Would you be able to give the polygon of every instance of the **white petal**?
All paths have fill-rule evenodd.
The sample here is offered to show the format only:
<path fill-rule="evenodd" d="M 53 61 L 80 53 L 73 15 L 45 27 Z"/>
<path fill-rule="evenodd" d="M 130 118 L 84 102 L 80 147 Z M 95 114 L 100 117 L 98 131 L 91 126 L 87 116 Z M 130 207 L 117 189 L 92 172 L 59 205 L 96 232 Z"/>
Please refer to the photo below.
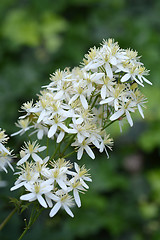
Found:
<path fill-rule="evenodd" d="M 81 94 L 80 97 L 81 102 L 84 108 L 84 109 L 88 109 L 88 104 L 86 98 L 85 99 L 84 95 Z"/>
<path fill-rule="evenodd" d="M 42 139 L 44 134 L 43 129 L 39 129 L 41 130 L 38 130 L 37 135 L 37 137 L 40 141 Z"/>
<path fill-rule="evenodd" d="M 106 95 L 106 89 L 107 91 L 106 85 L 103 85 L 101 89 L 101 95 L 102 99 L 105 99 Z"/>
<path fill-rule="evenodd" d="M 143 87 L 145 86 L 135 77 L 133 75 L 132 77 L 137 83 Z"/>
<path fill-rule="evenodd" d="M 45 146 L 41 146 L 43 147 L 39 147 L 37 150 L 37 152 L 41 152 L 45 150 L 47 147 Z"/>
<path fill-rule="evenodd" d="M 24 131 L 23 130 L 23 129 L 20 130 L 12 134 L 11 133 L 11 137 L 19 134 Z"/>
<path fill-rule="evenodd" d="M 115 111 L 117 111 L 119 106 L 118 101 L 118 99 L 115 99 L 114 102 Z"/>
<path fill-rule="evenodd" d="M 22 183 L 17 184 L 10 189 L 12 191 L 17 189 L 23 186 L 24 186 L 24 182 L 20 182 Z"/>
<path fill-rule="evenodd" d="M 64 131 L 61 131 L 58 136 L 57 139 L 57 141 L 55 142 L 60 143 L 63 139 L 65 134 Z"/>
<path fill-rule="evenodd" d="M 81 134 L 79 133 L 77 134 L 78 142 L 81 143 L 82 143 L 85 137 Z"/>
<path fill-rule="evenodd" d="M 133 121 L 130 114 L 128 110 L 126 110 L 126 116 L 129 123 L 132 128 L 133 125 Z"/>
<path fill-rule="evenodd" d="M 127 74 L 126 74 L 121 78 L 121 82 L 124 82 L 128 80 L 131 76 L 128 72 Z"/>
<path fill-rule="evenodd" d="M 42 206 L 45 208 L 47 208 L 47 205 L 43 197 L 39 194 L 37 194 L 37 199 L 41 205 Z"/>
<path fill-rule="evenodd" d="M 55 201 L 58 201 L 59 199 L 59 197 L 54 194 L 50 192 L 46 194 L 47 197 Z"/>
<path fill-rule="evenodd" d="M 58 126 L 64 130 L 64 131 L 68 133 L 69 131 L 69 130 L 63 123 L 59 123 Z"/>
<path fill-rule="evenodd" d="M 52 209 L 49 214 L 50 217 L 52 217 L 58 212 L 61 207 L 61 202 L 57 202 Z"/>
<path fill-rule="evenodd" d="M 66 212 L 72 217 L 74 217 L 74 216 L 72 212 L 66 204 L 63 204 L 63 206 Z"/>
<path fill-rule="evenodd" d="M 57 182 L 62 189 L 66 191 L 67 189 L 67 187 L 64 182 L 60 179 L 56 179 Z"/>
<path fill-rule="evenodd" d="M 80 124 L 85 120 L 81 117 L 80 116 L 77 120 L 76 118 L 75 124 Z"/>
<path fill-rule="evenodd" d="M 112 97 L 108 97 L 108 98 L 101 101 L 100 104 L 103 104 L 108 103 L 113 101 L 115 99 Z"/>
<path fill-rule="evenodd" d="M 82 157 L 83 153 L 83 148 L 81 146 L 78 150 L 77 154 L 77 158 L 79 161 Z"/>
<path fill-rule="evenodd" d="M 69 105 L 77 99 L 79 95 L 77 94 L 75 94 L 69 101 L 68 103 Z"/>
<path fill-rule="evenodd" d="M 89 189 L 89 187 L 83 180 L 82 178 L 80 181 L 83 187 L 86 187 L 84 188 Z"/>
<path fill-rule="evenodd" d="M 138 106 L 137 104 L 139 112 L 141 115 L 143 119 L 144 117 L 143 111 L 140 105 L 138 103 Z"/>
<path fill-rule="evenodd" d="M 110 118 L 111 121 L 113 121 L 117 119 L 124 114 L 124 110 L 122 109 L 120 110 L 119 110 L 113 114 Z"/>
<path fill-rule="evenodd" d="M 113 73 L 111 67 L 109 63 L 106 63 L 105 65 L 105 69 L 109 78 L 112 79 L 113 77 Z"/>
<path fill-rule="evenodd" d="M 95 63 L 92 62 L 92 61 L 87 65 L 86 64 L 85 69 L 88 70 L 94 69 L 102 65 L 104 63 L 99 61 Z"/>
<path fill-rule="evenodd" d="M 142 79 L 147 83 L 151 85 L 152 85 L 152 82 L 151 82 L 143 76 L 142 75 Z"/>
<path fill-rule="evenodd" d="M 80 168 L 76 162 L 74 162 L 74 167 L 77 173 L 79 173 L 80 169 Z"/>
<path fill-rule="evenodd" d="M 53 207 L 53 203 L 51 199 L 46 195 L 45 194 L 45 199 L 49 207 L 52 208 Z"/>
<path fill-rule="evenodd" d="M 64 93 L 63 89 L 62 91 L 61 89 L 59 92 L 58 91 L 54 97 L 55 100 L 61 99 Z"/>
<path fill-rule="evenodd" d="M 110 60 L 110 62 L 112 65 L 116 65 L 117 64 L 117 60 L 115 56 L 112 56 Z"/>
<path fill-rule="evenodd" d="M 28 201 L 29 200 L 35 197 L 35 193 L 30 193 L 23 195 L 19 198 L 22 200 Z"/>
<path fill-rule="evenodd" d="M 54 137 L 53 136 L 56 132 L 57 128 L 57 124 L 54 125 L 49 129 L 48 134 L 48 138 Z"/>
<path fill-rule="evenodd" d="M 94 73 L 93 75 L 92 73 L 91 79 L 94 81 L 98 80 L 103 77 L 104 77 L 105 74 L 103 73 Z"/>
<path fill-rule="evenodd" d="M 10 155 L 11 153 L 6 149 L 2 143 L 0 143 L 0 149 L 4 151 L 5 152 Z"/>
<path fill-rule="evenodd" d="M 36 153 L 32 153 L 31 155 L 35 162 L 36 160 L 36 162 L 39 161 L 41 163 L 43 163 L 43 161 Z"/>
<path fill-rule="evenodd" d="M 17 162 L 17 166 L 21 165 L 22 164 L 28 160 L 30 156 L 29 152 L 28 154 L 25 155 L 22 159 Z"/>
<path fill-rule="evenodd" d="M 37 123 L 40 123 L 42 121 L 46 114 L 46 110 L 45 109 L 43 110 L 42 111 L 37 121 Z"/>
<path fill-rule="evenodd" d="M 93 159 L 95 159 L 95 156 L 93 152 L 89 146 L 87 144 L 84 148 L 88 155 Z"/>
<path fill-rule="evenodd" d="M 73 191 L 74 198 L 76 203 L 78 207 L 81 207 L 81 202 L 78 191 L 79 190 L 75 189 Z"/>

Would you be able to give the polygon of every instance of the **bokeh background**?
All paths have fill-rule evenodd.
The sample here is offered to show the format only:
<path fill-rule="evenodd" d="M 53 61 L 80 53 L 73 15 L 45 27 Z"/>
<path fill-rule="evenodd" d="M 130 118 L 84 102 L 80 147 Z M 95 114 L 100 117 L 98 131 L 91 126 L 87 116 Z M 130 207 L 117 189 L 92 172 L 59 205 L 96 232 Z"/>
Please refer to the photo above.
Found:
<path fill-rule="evenodd" d="M 27 100 L 36 99 L 36 94 L 40 92 L 41 87 L 49 82 L 49 74 L 54 72 L 58 68 L 73 67 L 79 65 L 85 53 L 93 46 L 98 46 L 102 39 L 113 38 L 119 42 L 120 47 L 137 50 L 142 57 L 142 61 L 150 72 L 149 80 L 153 82 L 153 86 L 146 86 L 142 90 L 143 94 L 147 96 L 148 102 L 144 120 L 138 116 L 134 116 L 134 124 L 132 128 L 125 127 L 124 131 L 121 135 L 119 129 L 115 122 L 108 130 L 116 142 L 108 160 L 105 155 L 97 153 L 96 161 L 86 158 L 82 160 L 81 164 L 85 163 L 92 176 L 93 182 L 90 186 L 90 190 L 82 198 L 82 208 L 73 210 L 76 216 L 72 219 L 62 211 L 51 220 L 48 216 L 48 210 L 44 211 L 38 220 L 24 238 L 24 240 L 31 239 L 38 240 L 43 239 L 48 240 L 52 239 L 61 240 L 88 240 L 92 239 L 123 240 L 141 240 L 145 239 L 160 240 L 160 234 L 160 102 L 160 0 L 44 0 L 0 0 L 0 6 L 0 127 L 10 134 L 17 130 L 14 124 L 18 117 L 21 104 Z M 0 234 L 0 239 L 7 240 L 18 239 L 24 227 L 24 218 L 29 219 L 29 211 L 25 210 L 21 216 L 16 213 Z M 14 177 L 9 169 L 9 174 L 1 173 L 1 177 L 8 182 L 7 188 L 0 188 L 0 222 L 12 211 L 13 206 L 9 201 L 9 197 L 17 197 L 16 193 L 10 193 L 9 189 L 13 185 Z M 11 148 L 18 150 L 24 138 L 15 137 L 9 141 Z"/>

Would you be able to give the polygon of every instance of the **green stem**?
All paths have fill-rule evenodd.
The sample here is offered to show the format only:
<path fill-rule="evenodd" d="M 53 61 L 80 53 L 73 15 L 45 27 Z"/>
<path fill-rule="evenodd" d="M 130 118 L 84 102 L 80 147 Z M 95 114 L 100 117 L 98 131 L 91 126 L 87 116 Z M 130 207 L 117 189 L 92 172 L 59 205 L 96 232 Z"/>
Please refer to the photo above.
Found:
<path fill-rule="evenodd" d="M 104 126 L 102 129 L 103 130 L 112 124 L 119 119 L 115 119 L 117 120 L 112 121 L 109 123 L 105 125 Z"/>
<path fill-rule="evenodd" d="M 43 210 L 43 208 L 40 210 L 37 209 L 37 212 L 33 218 L 34 213 L 33 215 L 34 208 L 31 214 L 31 216 L 28 224 L 25 228 L 25 229 L 21 235 L 18 239 L 19 240 L 21 240 L 24 236 L 26 233 L 34 223 L 39 216 Z"/>
<path fill-rule="evenodd" d="M 75 150 L 71 152 L 64 156 L 63 158 L 67 158 L 68 157 L 74 153 L 75 153 Z"/>
<path fill-rule="evenodd" d="M 76 135 L 73 135 L 68 143 L 63 150 L 61 154 L 63 157 L 63 155 L 67 149 L 71 144 L 72 143 L 75 136 Z"/>
<path fill-rule="evenodd" d="M 47 136 L 47 153 L 46 153 L 48 157 L 49 147 L 49 138 Z"/>
<path fill-rule="evenodd" d="M 93 108 L 99 96 L 100 95 L 97 95 L 94 100 L 91 106 L 91 110 Z"/>
<path fill-rule="evenodd" d="M 0 232 L 3 228 L 11 218 L 17 210 L 17 208 L 14 208 L 12 211 L 4 220 L 0 225 Z"/>
<path fill-rule="evenodd" d="M 60 149 L 61 141 L 57 146 L 55 150 L 55 151 L 51 157 L 51 159 L 54 159 L 54 156 L 55 158 L 57 151 Z"/>

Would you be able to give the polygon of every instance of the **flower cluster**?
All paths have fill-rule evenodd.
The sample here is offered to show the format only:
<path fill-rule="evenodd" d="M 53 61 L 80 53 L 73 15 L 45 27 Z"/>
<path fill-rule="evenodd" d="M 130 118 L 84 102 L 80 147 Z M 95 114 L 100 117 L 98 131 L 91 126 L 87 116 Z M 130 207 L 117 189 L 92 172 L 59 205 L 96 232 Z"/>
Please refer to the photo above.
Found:
<path fill-rule="evenodd" d="M 64 208 L 67 213 L 72 217 L 74 216 L 70 208 L 74 205 L 74 201 L 78 207 L 81 207 L 81 202 L 80 198 L 79 193 L 86 191 L 89 187 L 86 183 L 86 181 L 92 181 L 88 172 L 85 168 L 85 166 L 79 167 L 77 163 L 74 163 L 75 172 L 71 163 L 63 158 L 59 158 L 58 160 L 54 161 L 48 156 L 43 159 L 37 154 L 43 151 L 47 148 L 44 146 L 40 147 L 36 142 L 27 142 L 20 152 L 21 159 L 17 163 L 17 168 L 20 170 L 16 173 L 18 177 L 14 185 L 11 189 L 11 191 L 23 187 L 25 188 L 25 191 L 30 192 L 21 196 L 20 199 L 31 202 L 37 200 L 42 207 L 47 208 L 47 207 L 51 208 L 50 217 L 52 217 L 57 213 L 60 208 Z"/>
<path fill-rule="evenodd" d="M 39 154 L 47 148 L 46 146 L 39 146 L 36 141 L 25 143 L 20 153 L 20 159 L 17 163 L 18 173 L 18 178 L 11 190 L 15 190 L 23 186 L 28 193 L 21 196 L 20 199 L 31 202 L 37 200 L 43 208 L 51 207 L 50 217 L 53 217 L 62 206 L 69 215 L 73 217 L 73 214 L 70 208 L 75 203 L 79 208 L 82 204 L 78 192 L 83 192 L 89 188 L 85 181 L 92 181 L 85 167 L 80 168 L 77 163 L 74 163 L 74 170 L 72 164 L 64 159 L 73 153 L 65 154 L 66 150 L 71 146 L 77 154 L 77 159 L 80 160 L 85 152 L 93 159 L 95 158 L 94 148 L 98 149 L 101 154 L 104 150 L 108 156 L 107 148 L 112 149 L 113 141 L 108 132 L 108 126 L 117 120 L 121 130 L 123 119 L 126 119 L 131 127 L 133 126 L 132 114 L 137 110 L 144 119 L 143 109 L 147 100 L 140 91 L 139 86 L 144 87 L 144 83 L 153 84 L 144 76 L 149 75 L 136 51 L 129 49 L 120 49 L 119 44 L 110 38 L 101 44 L 99 48 L 91 48 L 84 58 L 80 66 L 72 69 L 67 68 L 63 70 L 58 70 L 51 75 L 49 84 L 45 86 L 38 96 L 38 100 L 34 103 L 33 100 L 27 102 L 22 105 L 21 109 L 23 113 L 19 118 L 16 124 L 21 130 L 11 135 L 23 134 L 29 131 L 31 135 L 36 133 L 38 139 L 40 140 L 47 136 L 48 141 L 54 141 L 56 146 L 53 156 L 42 158 Z M 0 147 L 4 150 L 1 143 Z"/>
<path fill-rule="evenodd" d="M 11 162 L 13 157 L 12 152 L 9 148 L 6 148 L 5 144 L 6 144 L 9 138 L 5 133 L 5 131 L 0 129 L 0 171 L 4 170 L 7 174 L 8 170 L 7 172 L 7 166 L 9 166 L 14 172 L 13 166 L 12 168 Z M 6 185 L 6 182 L 1 180 L 0 181 L 0 187 L 2 187 Z"/>
<path fill-rule="evenodd" d="M 5 133 L 5 131 L 0 129 L 0 171 L 3 170 L 7 173 L 7 166 L 9 166 L 14 172 L 14 170 L 11 164 L 12 159 L 13 155 L 12 157 L 12 151 L 10 151 L 10 149 L 5 147 L 4 143 L 5 144 L 6 144 L 9 138 Z"/>
<path fill-rule="evenodd" d="M 22 104 L 22 111 L 26 113 L 19 118 L 17 125 L 21 129 L 12 135 L 22 134 L 29 130 L 33 133 L 37 133 L 37 138 L 42 139 L 44 135 L 51 139 L 55 139 L 56 142 L 59 143 L 67 139 L 67 136 L 71 135 L 72 142 L 69 144 L 77 150 L 77 160 L 81 159 L 84 151 L 93 159 L 96 158 L 92 148 L 96 147 L 101 152 L 106 151 L 107 155 L 107 146 L 110 150 L 113 142 L 106 131 L 107 125 L 115 121 L 119 121 L 121 127 L 123 119 L 126 118 L 131 127 L 133 124 L 132 115 L 137 109 L 144 119 L 143 108 L 147 100 L 140 91 L 138 86 L 144 86 L 145 82 L 151 85 L 151 82 L 144 77 L 148 74 L 136 51 L 128 49 L 121 49 L 118 44 L 111 39 L 102 42 L 100 48 L 91 48 L 84 58 L 83 62 L 80 67 L 76 67 L 71 70 L 67 68 L 62 71 L 58 69 L 50 78 L 51 82 L 42 90 L 36 103 L 32 101 Z"/>

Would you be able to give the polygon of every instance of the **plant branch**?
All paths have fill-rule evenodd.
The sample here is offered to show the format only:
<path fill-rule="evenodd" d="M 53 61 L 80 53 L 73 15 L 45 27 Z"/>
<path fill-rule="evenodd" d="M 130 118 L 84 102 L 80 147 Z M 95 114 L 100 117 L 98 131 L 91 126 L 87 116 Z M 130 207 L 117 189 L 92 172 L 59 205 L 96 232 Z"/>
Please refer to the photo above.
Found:
<path fill-rule="evenodd" d="M 0 225 L 0 232 L 3 228 L 11 218 L 15 213 L 17 210 L 16 206 L 12 211 L 4 220 Z"/>

